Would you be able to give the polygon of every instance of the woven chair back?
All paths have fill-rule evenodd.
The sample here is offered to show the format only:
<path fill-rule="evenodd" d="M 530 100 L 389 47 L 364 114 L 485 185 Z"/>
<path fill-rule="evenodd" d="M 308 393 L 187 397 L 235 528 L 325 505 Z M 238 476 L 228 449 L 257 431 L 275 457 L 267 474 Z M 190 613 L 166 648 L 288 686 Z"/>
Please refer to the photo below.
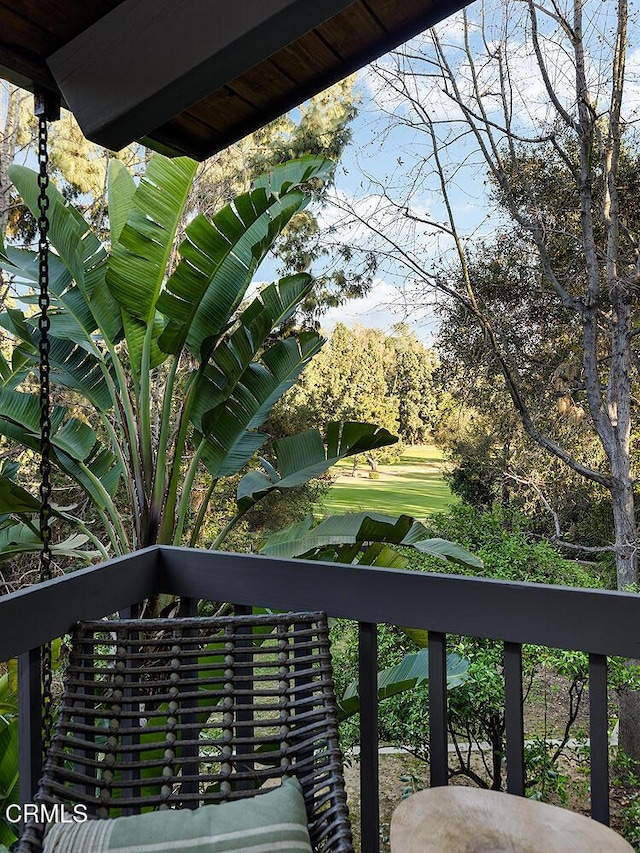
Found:
<path fill-rule="evenodd" d="M 346 853 L 353 850 L 346 805 L 326 619 L 323 613 L 290 613 L 274 615 L 206 618 L 145 619 L 80 623 L 74 632 L 61 709 L 37 799 L 44 803 L 85 804 L 90 816 L 100 819 L 164 808 L 195 808 L 205 804 L 248 797 L 266 790 L 285 775 L 295 775 L 302 785 L 314 849 L 323 853 Z M 32 824 L 24 833 L 20 850 L 33 851 L 40 848 L 42 828 Z"/>

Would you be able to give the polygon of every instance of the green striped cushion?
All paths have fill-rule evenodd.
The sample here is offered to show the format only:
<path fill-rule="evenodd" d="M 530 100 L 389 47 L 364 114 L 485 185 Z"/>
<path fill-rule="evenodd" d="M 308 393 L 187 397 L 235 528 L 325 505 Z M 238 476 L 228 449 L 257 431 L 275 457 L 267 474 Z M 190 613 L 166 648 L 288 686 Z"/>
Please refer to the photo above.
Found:
<path fill-rule="evenodd" d="M 275 853 L 280 850 L 289 853 L 312 853 L 307 826 L 307 818 L 301 789 L 297 779 L 286 779 L 280 787 L 261 795 L 242 800 L 207 806 L 194 810 L 165 810 L 147 814 L 100 821 L 89 821 L 84 823 L 51 825 L 45 837 L 44 853 L 191 853 L 230 853 L 240 851 L 244 853 Z"/>

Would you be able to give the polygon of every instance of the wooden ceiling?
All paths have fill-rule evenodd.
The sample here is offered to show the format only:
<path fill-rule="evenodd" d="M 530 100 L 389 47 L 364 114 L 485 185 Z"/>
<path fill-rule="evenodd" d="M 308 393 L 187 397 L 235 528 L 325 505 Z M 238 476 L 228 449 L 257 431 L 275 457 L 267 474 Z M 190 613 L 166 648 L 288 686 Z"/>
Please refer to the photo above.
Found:
<path fill-rule="evenodd" d="M 137 139 L 166 154 L 186 154 L 200 160 L 217 152 L 467 4 L 470 0 L 229 0 L 224 4 L 216 0 L 0 0 L 0 77 L 28 89 L 45 89 L 60 93 L 89 139 L 115 150 Z"/>

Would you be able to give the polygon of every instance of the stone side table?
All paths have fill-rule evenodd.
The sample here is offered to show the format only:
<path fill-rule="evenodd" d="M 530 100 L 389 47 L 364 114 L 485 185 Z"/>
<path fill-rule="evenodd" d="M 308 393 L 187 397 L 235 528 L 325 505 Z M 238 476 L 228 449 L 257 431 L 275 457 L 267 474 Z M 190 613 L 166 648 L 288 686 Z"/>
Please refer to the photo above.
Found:
<path fill-rule="evenodd" d="M 429 789 L 415 793 L 402 802 L 393 813 L 390 836 L 392 853 L 634 853 L 632 846 L 611 829 L 589 818 L 558 807 L 503 793 L 458 786 L 448 786 Z"/>

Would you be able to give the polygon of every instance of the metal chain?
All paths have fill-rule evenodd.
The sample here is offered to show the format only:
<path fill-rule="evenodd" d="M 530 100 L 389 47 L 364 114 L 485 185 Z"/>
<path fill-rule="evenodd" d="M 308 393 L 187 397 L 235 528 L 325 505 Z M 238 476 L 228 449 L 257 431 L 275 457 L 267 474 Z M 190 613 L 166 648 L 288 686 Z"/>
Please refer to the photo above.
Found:
<path fill-rule="evenodd" d="M 51 486 L 50 437 L 51 428 L 50 399 L 50 341 L 49 337 L 50 323 L 48 312 L 50 306 L 48 257 L 49 253 L 49 220 L 48 215 L 49 201 L 47 190 L 49 185 L 48 166 L 48 131 L 46 115 L 38 115 L 38 154 L 39 172 L 38 177 L 39 195 L 38 200 L 39 216 L 38 220 L 39 236 L 39 300 L 40 315 L 38 324 L 40 335 L 39 346 L 40 368 L 39 372 L 40 392 L 40 426 L 41 436 L 40 449 L 41 453 L 40 464 L 40 532 L 42 547 L 40 554 L 39 581 L 46 581 L 52 578 L 51 559 Z M 52 675 L 52 645 L 48 643 L 42 647 L 42 690 L 43 760 L 46 756 L 51 742 L 53 728 Z"/>

